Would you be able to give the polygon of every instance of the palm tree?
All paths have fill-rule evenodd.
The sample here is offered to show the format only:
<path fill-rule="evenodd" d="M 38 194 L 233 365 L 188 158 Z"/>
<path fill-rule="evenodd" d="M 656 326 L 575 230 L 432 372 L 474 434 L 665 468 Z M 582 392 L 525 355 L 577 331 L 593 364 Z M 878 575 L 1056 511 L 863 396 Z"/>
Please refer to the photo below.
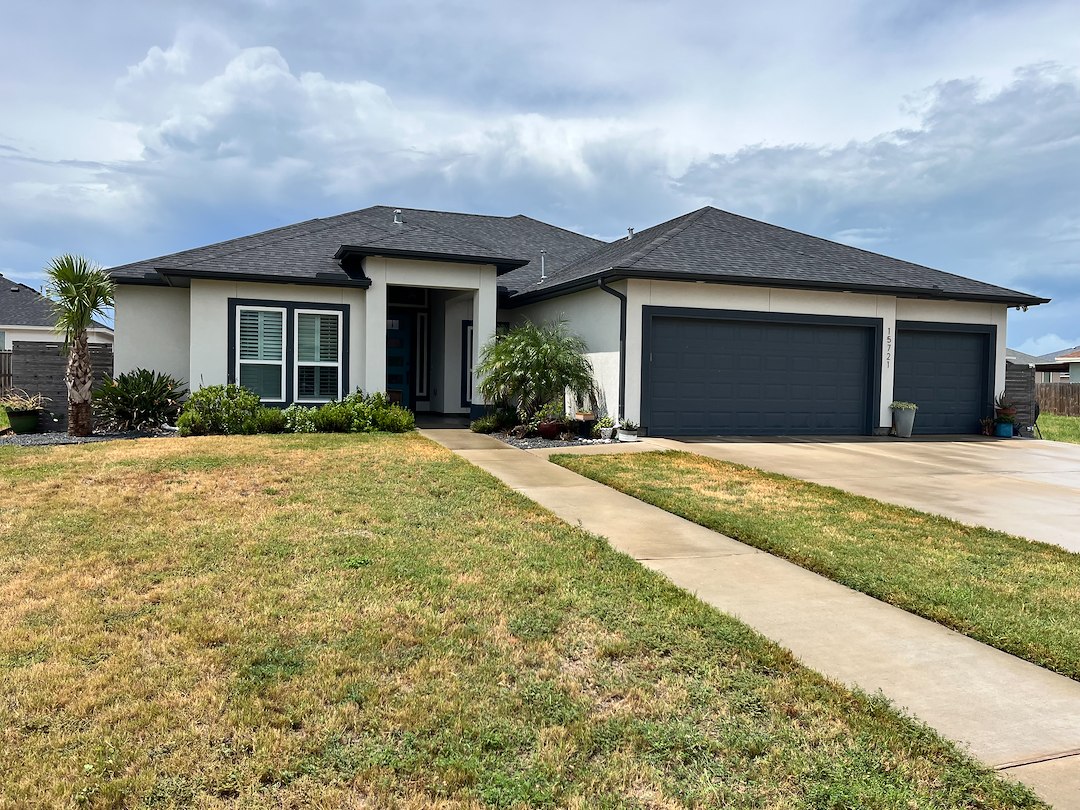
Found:
<path fill-rule="evenodd" d="M 67 254 L 52 259 L 46 270 L 48 278 L 47 293 L 52 298 L 57 320 L 57 330 L 64 333 L 68 354 L 68 360 L 65 380 L 68 391 L 68 431 L 71 436 L 89 436 L 92 431 L 92 391 L 94 380 L 86 333 L 95 316 L 103 315 L 105 309 L 113 306 L 113 283 L 105 270 L 84 257 Z"/>
<path fill-rule="evenodd" d="M 484 346 L 476 372 L 480 377 L 479 392 L 490 402 L 506 402 L 516 406 L 523 421 L 528 421 L 546 404 L 553 401 L 561 403 L 568 388 L 579 403 L 597 399 L 593 368 L 587 356 L 588 347 L 580 337 L 568 331 L 564 321 L 558 320 L 543 326 L 526 322 L 503 335 L 494 338 Z"/>

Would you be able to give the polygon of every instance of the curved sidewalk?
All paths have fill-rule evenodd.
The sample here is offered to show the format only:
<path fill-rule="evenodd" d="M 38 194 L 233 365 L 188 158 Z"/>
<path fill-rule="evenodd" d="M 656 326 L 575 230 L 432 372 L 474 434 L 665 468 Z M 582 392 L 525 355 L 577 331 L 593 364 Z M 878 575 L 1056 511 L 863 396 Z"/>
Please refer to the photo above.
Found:
<path fill-rule="evenodd" d="M 783 560 L 685 520 L 546 461 L 545 455 L 518 450 L 490 437 L 459 428 L 431 428 L 422 432 L 567 521 L 608 539 L 610 544 L 787 648 L 810 667 L 830 677 L 872 693 L 878 691 L 972 753 L 976 758 L 1027 784 L 1056 808 L 1080 808 L 1080 684 L 853 590 Z M 644 441 L 636 445 L 597 447 L 597 452 L 661 449 Z"/>

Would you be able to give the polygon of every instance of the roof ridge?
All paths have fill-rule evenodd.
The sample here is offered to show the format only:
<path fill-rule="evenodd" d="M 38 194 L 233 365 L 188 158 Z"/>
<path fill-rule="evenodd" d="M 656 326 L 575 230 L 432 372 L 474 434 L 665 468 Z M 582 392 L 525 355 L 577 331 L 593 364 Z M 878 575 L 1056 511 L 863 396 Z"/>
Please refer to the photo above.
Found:
<path fill-rule="evenodd" d="M 650 238 L 648 244 L 640 249 L 629 254 L 627 265 L 636 263 L 676 237 L 700 219 L 709 206 L 707 206 L 683 216 L 682 221 L 654 237 Z M 634 237 L 630 237 L 624 241 L 631 241 Z M 660 223 L 657 227 L 666 223 Z"/>

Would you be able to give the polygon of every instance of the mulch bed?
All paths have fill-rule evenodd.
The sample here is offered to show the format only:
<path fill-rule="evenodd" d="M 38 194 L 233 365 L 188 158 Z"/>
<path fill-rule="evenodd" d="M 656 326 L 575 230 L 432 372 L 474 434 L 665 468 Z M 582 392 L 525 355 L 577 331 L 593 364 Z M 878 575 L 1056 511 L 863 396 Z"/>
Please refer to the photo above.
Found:
<path fill-rule="evenodd" d="M 527 450 L 569 447 L 597 444 L 609 444 L 616 442 L 613 440 L 591 439 L 580 438 L 568 441 L 558 440 L 548 440 L 540 437 L 518 438 L 506 433 L 492 433 L 492 437 L 518 448 Z"/>
<path fill-rule="evenodd" d="M 109 432 L 96 433 L 87 437 L 72 437 L 66 433 L 54 432 L 27 434 L 15 434 L 9 430 L 0 431 L 0 446 L 47 446 L 90 443 L 106 441 L 172 436 L 177 434 L 168 432 L 162 433 L 143 432 L 139 431 L 107 433 Z"/>

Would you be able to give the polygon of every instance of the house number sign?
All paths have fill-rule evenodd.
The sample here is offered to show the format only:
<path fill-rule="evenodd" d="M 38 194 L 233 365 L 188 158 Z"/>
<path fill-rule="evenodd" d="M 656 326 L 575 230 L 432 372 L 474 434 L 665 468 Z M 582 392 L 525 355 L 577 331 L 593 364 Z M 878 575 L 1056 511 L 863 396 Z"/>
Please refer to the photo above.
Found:
<path fill-rule="evenodd" d="M 886 351 L 885 354 L 885 368 L 891 368 L 892 347 L 893 345 L 892 328 L 887 326 L 887 332 L 885 342 Z"/>

